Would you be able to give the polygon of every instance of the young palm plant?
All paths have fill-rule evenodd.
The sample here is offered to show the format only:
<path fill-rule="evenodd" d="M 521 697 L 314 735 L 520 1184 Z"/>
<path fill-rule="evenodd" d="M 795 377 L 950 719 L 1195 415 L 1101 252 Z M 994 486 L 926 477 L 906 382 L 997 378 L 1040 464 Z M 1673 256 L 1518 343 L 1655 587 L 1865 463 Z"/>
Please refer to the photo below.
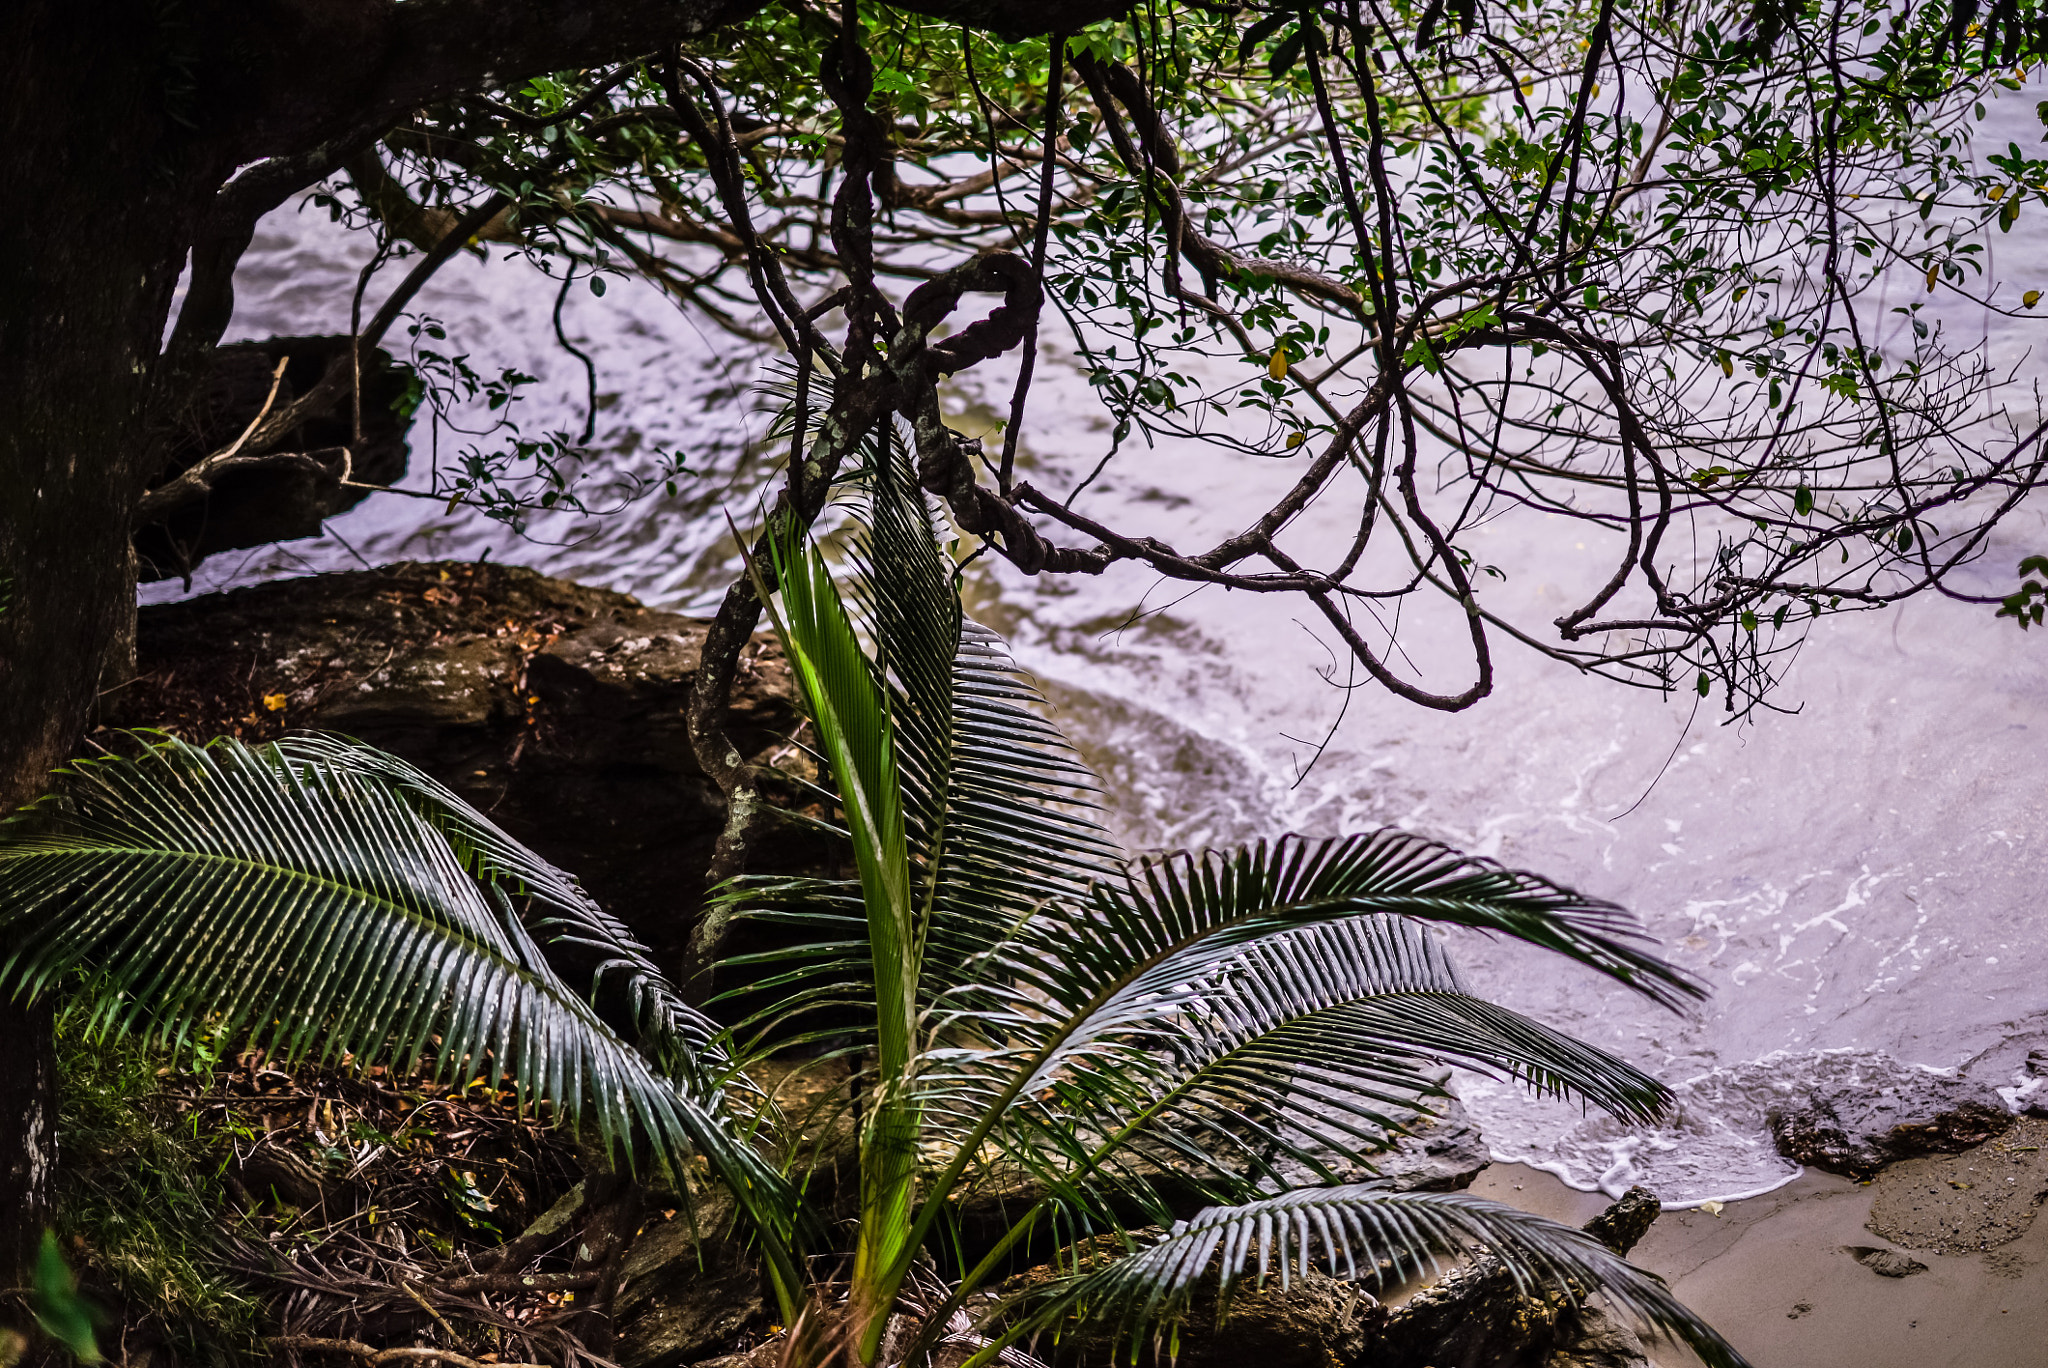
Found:
<path fill-rule="evenodd" d="M 1493 1070 L 1636 1119 L 1657 1114 L 1668 1094 L 1629 1064 L 1468 994 L 1428 922 L 1477 927 L 1568 956 L 1668 1005 L 1698 995 L 1697 985 L 1647 951 L 1621 909 L 1397 831 L 1126 861 L 1087 812 L 1091 782 L 991 633 L 966 620 L 926 502 L 892 444 L 870 465 L 851 610 L 812 543 L 775 542 L 776 627 L 800 683 L 858 878 L 735 882 L 719 895 L 742 914 L 778 924 L 785 947 L 732 962 L 778 1004 L 729 1032 L 685 1003 L 629 935 L 565 876 L 410 765 L 351 742 L 307 736 L 262 749 L 153 740 L 135 756 L 78 763 L 0 838 L 0 986 L 35 993 L 80 970 L 105 1024 L 177 1038 L 198 1027 L 242 1033 L 282 1055 L 409 1061 L 425 1052 L 450 1070 L 490 1065 L 636 1157 L 672 1165 L 697 1154 L 736 1195 L 791 1333 L 790 1364 L 924 1364 L 1026 1238 L 1112 1234 L 1127 1256 L 1075 1264 L 1028 1303 L 994 1303 L 967 1338 L 971 1366 L 1009 1355 L 1020 1338 L 1074 1317 L 1120 1325 L 1131 1337 L 1184 1316 L 1195 1291 L 1310 1268 L 1385 1281 L 1483 1246 L 1523 1285 L 1588 1289 L 1720 1368 L 1743 1360 L 1654 1280 L 1578 1231 L 1463 1194 L 1414 1194 L 1355 1179 L 1439 1090 L 1432 1061 Z M 858 1111 L 859 1206 L 844 1294 L 813 1294 L 802 1258 L 835 1238 L 791 1174 L 801 1147 L 776 1148 L 773 1105 L 741 1066 L 767 1050 L 820 1049 L 848 1067 Z M 920 1256 L 939 1244 L 976 1174 L 998 1164 L 1030 1174 L 1038 1195 L 943 1295 L 920 1295 L 910 1322 L 896 1319 Z"/>

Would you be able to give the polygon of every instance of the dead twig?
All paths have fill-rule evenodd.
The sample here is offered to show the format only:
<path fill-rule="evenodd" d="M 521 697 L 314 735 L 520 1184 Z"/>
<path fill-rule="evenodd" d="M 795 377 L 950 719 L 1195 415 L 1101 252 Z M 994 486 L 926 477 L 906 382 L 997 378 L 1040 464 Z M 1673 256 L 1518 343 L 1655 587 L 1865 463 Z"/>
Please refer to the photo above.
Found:
<path fill-rule="evenodd" d="M 443 1331 L 452 1342 L 460 1342 L 460 1337 L 445 1317 L 409 1282 L 401 1281 L 399 1286 L 407 1296 L 421 1307 Z"/>
<path fill-rule="evenodd" d="M 214 480 L 221 474 L 237 465 L 235 458 L 270 413 L 276 401 L 290 358 L 286 356 L 279 359 L 273 371 L 268 393 L 257 413 L 230 445 L 201 459 L 166 484 L 145 494 L 134 510 L 134 523 L 141 525 L 195 496 L 209 491 Z"/>
<path fill-rule="evenodd" d="M 524 1363 L 502 1363 L 490 1365 L 456 1352 L 429 1347 L 398 1347 L 379 1350 L 359 1341 L 306 1336 L 278 1336 L 266 1341 L 270 1346 L 279 1349 L 349 1354 L 373 1366 L 409 1361 L 424 1361 L 448 1363 L 460 1368 L 552 1368 L 551 1365 Z"/>

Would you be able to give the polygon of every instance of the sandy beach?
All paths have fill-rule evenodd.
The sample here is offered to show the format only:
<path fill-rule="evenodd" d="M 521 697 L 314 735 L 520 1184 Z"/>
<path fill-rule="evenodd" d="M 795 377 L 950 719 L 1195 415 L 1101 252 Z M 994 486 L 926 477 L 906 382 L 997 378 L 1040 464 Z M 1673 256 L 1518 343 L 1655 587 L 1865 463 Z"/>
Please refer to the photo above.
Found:
<path fill-rule="evenodd" d="M 2024 1120 L 2009 1133 L 1962 1155 L 1916 1159 L 1893 1165 L 1866 1184 L 1812 1170 L 1782 1189 L 1711 1211 L 1665 1212 L 1635 1251 L 1633 1261 L 1667 1278 L 1685 1302 L 1711 1322 L 1759 1368 L 2048 1368 L 2048 1222 L 2033 1219 L 2048 1191 L 2048 1121 Z M 1516 1165 L 1495 1165 L 1480 1176 L 1471 1191 L 1577 1224 L 1603 1209 L 1608 1199 L 1568 1188 L 1548 1174 Z M 1691 1364 L 1688 1352 L 1653 1348 L 1661 1368 Z"/>

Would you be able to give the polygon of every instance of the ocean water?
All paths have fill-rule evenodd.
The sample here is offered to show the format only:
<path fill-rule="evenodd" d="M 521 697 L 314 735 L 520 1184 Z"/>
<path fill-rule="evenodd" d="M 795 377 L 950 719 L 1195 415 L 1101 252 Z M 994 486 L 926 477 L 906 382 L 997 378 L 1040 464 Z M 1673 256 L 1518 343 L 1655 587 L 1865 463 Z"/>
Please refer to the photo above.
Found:
<path fill-rule="evenodd" d="M 1231 843 L 1294 830 L 1322 834 L 1398 825 L 1627 904 L 1670 956 L 1713 986 L 1700 1010 L 1675 1016 L 1587 973 L 1511 944 L 1458 936 L 1461 960 L 1482 992 L 1626 1056 L 1677 1086 L 1681 1105 L 1669 1126 L 1636 1131 L 1468 1074 L 1459 1087 L 1497 1157 L 1535 1163 L 1588 1190 L 1646 1183 L 1675 1205 L 1765 1191 L 1797 1174 L 1773 1149 L 1762 1117 L 1772 1107 L 1858 1087 L 1898 1066 L 1963 1071 L 2029 1101 L 2026 1050 L 2048 1044 L 2048 926 L 2042 915 L 2048 829 L 2048 632 L 2022 633 L 1984 608 L 1929 597 L 1887 612 L 1831 619 L 1817 626 L 1775 701 L 1795 710 L 1729 726 L 1715 705 L 1633 691 L 1502 645 L 1495 695 L 1463 715 L 1430 713 L 1371 688 L 1347 692 L 1304 604 L 1169 584 L 1126 564 L 1096 579 L 1029 579 L 986 561 L 970 586 L 975 614 L 1008 635 L 1106 781 L 1116 825 L 1134 849 Z M 146 586 L 151 602 L 263 578 L 417 557 L 492 557 L 630 591 L 653 603 L 704 612 L 732 573 L 722 508 L 747 524 L 769 469 L 752 366 L 720 336 L 706 336 L 647 287 L 628 280 L 599 298 L 574 288 L 563 313 L 569 336 L 599 355 L 599 447 L 628 465 L 656 447 L 684 449 L 691 464 L 680 497 L 648 499 L 601 521 L 548 516 L 522 536 L 432 499 L 377 495 L 314 540 L 214 558 L 193 581 Z M 530 432 L 582 423 L 582 370 L 552 338 L 553 282 L 496 252 L 450 265 L 420 301 L 480 369 L 515 366 L 541 378 L 514 415 Z M 1159 527 L 1184 544 L 1223 534 L 1288 468 L 1165 443 L 1128 451 L 1091 493 L 1090 513 L 1123 528 Z M 233 337 L 342 330 L 363 248 L 314 210 L 289 205 L 266 220 L 239 277 Z M 1611 562 L 1536 514 L 1490 524 L 1482 551 L 1509 574 L 1487 599 L 1545 621 L 1603 577 Z M 1062 490 L 1096 463 L 1108 438 L 1084 386 L 1050 349 L 1043 355 L 1025 456 L 1032 480 Z M 1454 619 L 1419 605 L 1401 627 L 1416 667 L 1435 683 L 1459 686 Z M 2048 549 L 2048 529 L 2032 515 L 2009 523 L 1966 582 L 2005 593 L 2019 557 Z M 972 372 L 955 395 L 963 428 L 992 427 L 1011 372 Z M 2038 331 L 1957 316 L 2011 366 L 2038 369 Z M 422 490 L 471 437 L 421 426 L 408 485 Z M 2048 272 L 2041 236 L 2020 231 L 2000 243 L 1993 270 Z M 1307 542 L 1343 535 L 1336 510 L 1311 512 L 1296 531 Z"/>

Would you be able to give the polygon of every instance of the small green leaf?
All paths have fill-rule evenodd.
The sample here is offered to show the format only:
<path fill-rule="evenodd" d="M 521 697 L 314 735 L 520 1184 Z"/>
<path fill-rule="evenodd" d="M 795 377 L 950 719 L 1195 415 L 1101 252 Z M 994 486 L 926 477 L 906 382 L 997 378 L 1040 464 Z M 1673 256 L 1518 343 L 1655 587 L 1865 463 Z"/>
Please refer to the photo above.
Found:
<path fill-rule="evenodd" d="M 1753 610 L 1744 610 L 1740 616 L 1741 624 L 1745 631 L 1753 634 L 1757 630 L 1758 620 Z"/>
<path fill-rule="evenodd" d="M 1711 680 L 1709 674 L 1703 670 L 1698 673 L 1696 684 L 1696 690 L 1701 697 L 1707 697 L 1711 690 Z"/>
<path fill-rule="evenodd" d="M 78 1295 L 76 1278 L 66 1262 L 53 1233 L 45 1231 L 32 1276 L 31 1307 L 38 1325 L 77 1359 L 88 1364 L 103 1361 L 96 1342 L 95 1323 L 99 1318 L 97 1309 Z"/>
<path fill-rule="evenodd" d="M 1795 513 L 1800 516 L 1805 516 L 1811 513 L 1814 506 L 1814 495 L 1810 487 L 1802 483 L 1795 489 L 1794 502 Z"/>

